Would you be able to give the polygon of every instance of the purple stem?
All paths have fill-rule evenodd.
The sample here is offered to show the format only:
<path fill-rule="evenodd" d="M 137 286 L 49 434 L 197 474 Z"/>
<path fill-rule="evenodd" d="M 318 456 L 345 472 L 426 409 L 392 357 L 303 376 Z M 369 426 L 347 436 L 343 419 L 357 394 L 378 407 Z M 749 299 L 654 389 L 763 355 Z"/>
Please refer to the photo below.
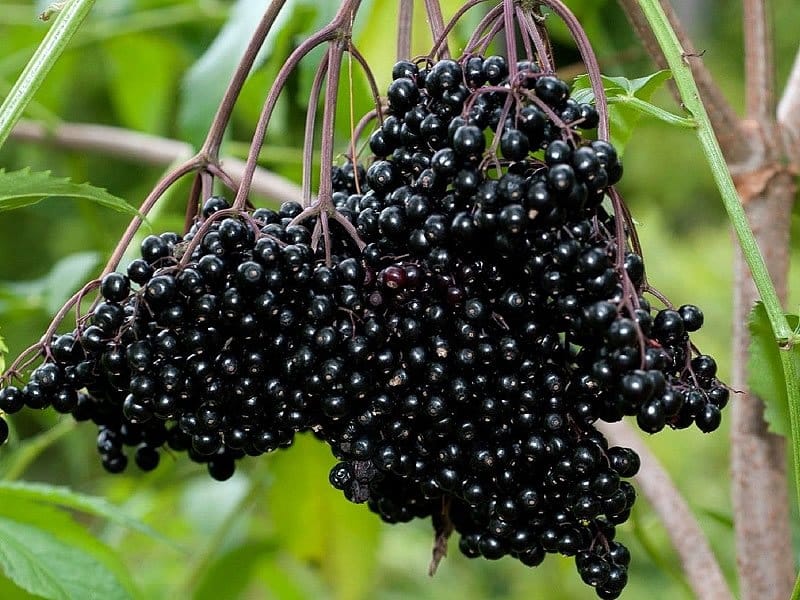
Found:
<path fill-rule="evenodd" d="M 586 34 L 576 17 L 561 0 L 541 0 L 542 4 L 549 7 L 562 19 L 573 37 L 587 71 L 595 98 L 596 107 L 600 117 L 600 122 L 598 126 L 598 139 L 608 140 L 608 110 L 606 94 L 603 86 L 599 64 Z"/>
<path fill-rule="evenodd" d="M 539 28 L 532 18 L 530 14 L 524 11 L 520 7 L 519 11 L 522 27 L 527 31 L 528 35 L 533 41 L 536 51 L 537 62 L 544 72 L 553 73 L 555 70 L 547 43 Z"/>
<path fill-rule="evenodd" d="M 509 71 L 509 81 L 516 81 L 517 75 L 517 61 L 518 59 L 516 41 L 516 31 L 514 23 L 515 12 L 514 7 L 514 0 L 503 0 L 503 11 L 507 56 L 507 60 Z"/>
<path fill-rule="evenodd" d="M 327 73 L 328 63 L 327 57 L 328 49 L 317 69 L 311 87 L 306 117 L 302 167 L 302 206 L 307 206 L 311 205 L 312 189 L 312 178 L 314 145 L 316 118 L 323 81 Z"/>
<path fill-rule="evenodd" d="M 259 153 L 264 140 L 269 122 L 279 96 L 286 84 L 289 75 L 297 66 L 301 59 L 321 43 L 332 40 L 343 33 L 349 33 L 351 29 L 351 21 L 360 4 L 361 0 L 345 0 L 330 23 L 299 45 L 290 55 L 278 73 L 270 90 L 261 112 L 253 136 L 250 149 L 238 192 L 233 202 L 233 206 L 241 209 L 245 204 L 257 163 Z M 331 106 L 330 111 L 335 107 Z"/>
<path fill-rule="evenodd" d="M 399 5 L 397 43 L 397 54 L 396 59 L 398 61 L 410 58 L 412 39 L 413 7 L 414 3 L 413 0 L 399 0 Z"/>
<path fill-rule="evenodd" d="M 216 162 L 224 133 L 241 90 L 254 63 L 255 59 L 286 0 L 272 0 L 253 35 L 250 40 L 243 56 L 232 77 L 212 122 L 199 154 L 210 157 L 210 162 Z"/>
<path fill-rule="evenodd" d="M 474 51 L 484 38 L 484 34 L 496 21 L 500 17 L 503 10 L 503 5 L 498 5 L 493 8 L 483 16 L 476 27 L 474 32 L 468 41 L 465 47 L 465 53 L 470 53 Z"/>
<path fill-rule="evenodd" d="M 439 59 L 446 59 L 450 58 L 450 53 L 447 38 L 449 31 L 445 26 L 440 4 L 438 0 L 425 0 L 425 7 L 434 43 L 434 48 L 439 48 Z M 433 52 L 430 56 L 434 56 Z"/>
<path fill-rule="evenodd" d="M 469 0 L 456 12 L 442 31 L 442 39 L 435 40 L 431 51 L 428 56 L 431 60 L 436 55 L 440 47 L 446 40 L 446 38 L 464 14 L 470 9 L 487 0 Z"/>

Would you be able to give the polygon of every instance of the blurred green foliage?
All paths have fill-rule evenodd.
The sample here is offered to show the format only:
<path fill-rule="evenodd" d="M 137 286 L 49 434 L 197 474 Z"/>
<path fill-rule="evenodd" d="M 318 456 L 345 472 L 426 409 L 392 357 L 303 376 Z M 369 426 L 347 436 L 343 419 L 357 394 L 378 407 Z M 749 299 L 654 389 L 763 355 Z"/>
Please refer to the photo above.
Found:
<path fill-rule="evenodd" d="M 140 598 L 417 599 L 591 599 L 595 594 L 579 581 L 570 558 L 550 557 L 533 571 L 512 560 L 468 561 L 454 547 L 434 578 L 426 576 L 433 536 L 428 523 L 385 526 L 363 506 L 350 505 L 326 483 L 333 456 L 312 438 L 300 438 L 291 451 L 243 463 L 239 473 L 224 485 L 210 480 L 200 466 L 166 456 L 155 473 L 107 477 L 98 466 L 92 426 L 63 423 L 51 412 L 15 416 L 12 441 L 0 449 L 0 476 L 61 485 L 114 502 L 125 515 L 142 522 L 175 543 L 169 544 L 93 513 L 73 516 L 47 503 L 31 507 L 0 485 L 0 536 L 13 512 L 20 526 L 53 517 L 48 529 L 56 541 L 80 537 L 86 565 L 106 556 L 102 572 L 119 579 Z M 109 0 L 99 3 L 26 112 L 26 117 L 52 124 L 60 121 L 104 123 L 199 144 L 246 37 L 265 3 L 245 0 Z M 717 358 L 723 376 L 729 375 L 733 252 L 722 208 L 692 132 L 643 118 L 627 147 L 623 192 L 639 224 L 650 280 L 677 303 L 693 302 L 705 309 L 706 323 L 695 342 Z M 84 200 L 60 197 L 0 215 L 0 326 L 12 357 L 38 339 L 59 304 L 97 270 L 125 228 L 127 217 Z M 694 431 L 667 432 L 649 440 L 694 510 L 734 589 L 736 585 L 726 428 L 713 437 Z M 11 170 L 27 167 L 95 185 L 138 206 L 163 170 L 104 156 L 12 140 L 0 152 L 0 167 Z M 242 157 L 269 86 L 290 50 L 331 17 L 336 3 L 294 0 L 245 87 L 222 152 Z M 678 600 L 691 597 L 663 528 L 643 498 L 619 534 L 634 555 L 626 599 Z M 637 78 L 654 71 L 615 3 L 609 0 L 569 0 L 586 27 L 606 74 Z M 299 177 L 304 115 L 317 53 L 312 53 L 291 79 L 271 125 L 260 164 L 295 180 Z M 742 61 L 741 38 L 736 3 L 706 0 L 701 13 L 728 17 L 694 21 L 696 44 L 734 105 L 742 105 Z M 45 6 L 0 0 L 0 96 L 10 87 L 46 29 L 35 17 Z M 393 61 L 396 2 L 365 0 L 353 38 L 385 90 Z M 337 138 L 343 153 L 353 123 L 372 103 L 361 69 L 346 62 L 337 120 Z M 151 221 L 157 232 L 182 227 L 186 183 L 177 186 Z M 781 18 L 776 33 L 779 82 L 784 79 L 796 49 L 796 19 Z M 551 28 L 564 77 L 582 73 L 562 26 Z M 430 42 L 419 1 L 415 19 L 414 51 L 422 53 Z M 0 575 L 0 598 L 13 599 L 30 597 Z M 452 36 L 454 50 L 464 43 L 475 15 Z M 654 100 L 677 115 L 682 113 L 663 89 Z M 776 0 L 772 5 L 776 14 L 791 15 L 792 0 Z M 445 0 L 445 14 L 452 14 L 460 2 Z M 19 530 L 32 547 L 40 541 Z M 88 528 L 97 540 L 79 535 Z"/>

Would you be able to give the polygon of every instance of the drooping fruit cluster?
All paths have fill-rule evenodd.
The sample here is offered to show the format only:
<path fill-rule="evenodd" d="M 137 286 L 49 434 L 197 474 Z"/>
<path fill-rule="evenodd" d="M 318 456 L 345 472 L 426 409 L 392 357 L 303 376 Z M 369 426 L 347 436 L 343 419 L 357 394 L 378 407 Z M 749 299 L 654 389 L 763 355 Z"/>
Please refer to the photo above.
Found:
<path fill-rule="evenodd" d="M 318 248 L 312 242 L 316 216 L 289 202 L 279 210 L 232 211 L 222 198 L 209 198 L 190 232 L 147 237 L 126 274 L 110 273 L 100 283 L 102 299 L 73 332 L 58 336 L 26 384 L 0 389 L 0 411 L 51 406 L 99 426 L 98 446 L 104 466 L 113 473 L 126 468 L 125 446 L 135 446 L 135 463 L 145 471 L 156 467 L 164 444 L 205 464 L 217 480 L 232 476 L 236 459 L 289 446 L 297 432 L 310 431 L 328 443 L 339 461 L 329 479 L 350 501 L 365 502 L 388 523 L 430 517 L 441 542 L 455 529 L 464 555 L 496 559 L 508 554 L 533 567 L 555 552 L 575 557 L 579 575 L 602 598 L 617 598 L 626 583 L 629 553 L 615 538 L 615 526 L 628 518 L 636 493 L 627 481 L 640 467 L 633 450 L 610 446 L 593 423 L 633 416 L 645 432 L 696 425 L 704 432 L 717 429 L 729 390 L 717 379 L 714 359 L 694 352 L 688 335 L 702 326 L 703 314 L 693 305 L 654 310 L 647 301 L 643 259 L 626 241 L 632 226 L 602 204 L 623 172 L 615 150 L 607 141 L 585 139 L 581 132 L 598 126 L 595 108 L 572 101 L 566 83 L 524 61 L 511 72 L 504 58 L 471 56 L 420 67 L 410 62 L 397 63 L 388 92 L 389 112 L 369 140 L 374 159 L 366 170 L 353 162 L 334 169 L 332 206 L 359 232 L 356 241 L 332 218 L 330 236 Z"/>
<path fill-rule="evenodd" d="M 567 84 L 527 63 L 519 63 L 513 80 L 502 57 L 472 57 L 456 61 L 444 60 L 421 70 L 414 63 L 398 63 L 388 93 L 389 113 L 369 140 L 375 157 L 360 194 L 336 195 L 337 205 L 356 214 L 366 262 L 378 275 L 365 289 L 365 330 L 380 327 L 384 348 L 369 368 L 383 372 L 382 387 L 322 428 L 341 461 L 331 472 L 331 482 L 353 501 L 368 500 L 370 508 L 390 523 L 431 515 L 440 533 L 451 526 L 461 534 L 460 549 L 468 556 L 494 559 L 509 554 L 532 566 L 551 551 L 575 556 L 580 576 L 603 598 L 615 598 L 625 584 L 628 552 L 614 540 L 614 526 L 627 519 L 636 494 L 625 480 L 638 470 L 638 457 L 628 448 L 611 448 L 593 426 L 596 420 L 616 421 L 630 414 L 645 432 L 696 425 L 705 432 L 717 428 L 729 390 L 716 379 L 716 366 L 711 356 L 693 356 L 687 335 L 702 326 L 702 313 L 693 305 L 653 310 L 644 297 L 644 264 L 618 235 L 618 224 L 602 205 L 608 190 L 623 173 L 614 148 L 608 142 L 583 140 L 579 131 L 597 126 L 595 109 L 570 101 Z"/>
<path fill-rule="evenodd" d="M 128 461 L 124 446 L 135 446 L 134 461 L 145 472 L 158 466 L 162 446 L 187 453 L 194 462 L 206 463 L 213 478 L 224 481 L 234 473 L 236 459 L 290 446 L 296 432 L 309 428 L 311 415 L 303 385 L 307 361 L 311 361 L 325 343 L 324 332 L 314 338 L 315 323 L 324 321 L 336 312 L 335 293 L 352 294 L 337 274 L 315 260 L 309 245 L 311 234 L 304 226 L 289 224 L 303 209 L 296 203 L 285 203 L 278 212 L 261 208 L 250 214 L 227 215 L 229 206 L 220 196 L 206 201 L 201 218 L 185 237 L 171 233 L 147 236 L 141 243 L 141 257 L 128 265 L 127 274 L 111 273 L 100 281 L 101 300 L 74 331 L 56 337 L 49 346 L 49 354 L 23 387 L 8 386 L 0 391 L 0 409 L 10 414 L 23 408 L 54 407 L 58 412 L 71 413 L 78 420 L 92 420 L 98 427 L 97 445 L 104 468 L 113 473 L 124 471 Z M 327 294 L 315 294 L 315 287 L 326 289 Z M 347 269 L 344 260 L 338 270 Z"/>

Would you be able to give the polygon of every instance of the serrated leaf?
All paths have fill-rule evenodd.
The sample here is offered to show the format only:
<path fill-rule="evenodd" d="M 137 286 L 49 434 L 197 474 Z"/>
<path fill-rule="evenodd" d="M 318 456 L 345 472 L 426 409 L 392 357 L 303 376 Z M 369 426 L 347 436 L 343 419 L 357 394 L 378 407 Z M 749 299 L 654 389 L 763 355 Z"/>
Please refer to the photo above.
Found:
<path fill-rule="evenodd" d="M 790 350 L 781 350 L 772 330 L 766 310 L 761 302 L 757 302 L 750 313 L 749 324 L 751 339 L 748 351 L 748 386 L 751 392 L 758 396 L 764 403 L 765 407 L 764 417 L 770 431 L 780 435 L 789 436 L 791 431 L 785 378 L 780 352 L 791 352 L 796 362 L 800 363 L 800 350 L 796 347 Z M 790 327 L 797 328 L 799 319 L 797 315 L 786 315 Z"/>
<path fill-rule="evenodd" d="M 18 171 L 8 172 L 0 169 L 0 211 L 11 210 L 34 204 L 51 197 L 66 197 L 87 199 L 106 207 L 122 212 L 137 215 L 138 211 L 123 200 L 109 193 L 105 189 L 93 186 L 87 183 L 77 184 L 73 182 L 67 177 L 53 177 L 49 171 L 39 172 L 32 172 L 29 167 Z"/>
<path fill-rule="evenodd" d="M 15 502 L 19 501 L 34 502 L 66 508 L 102 518 L 136 531 L 163 542 L 175 548 L 176 544 L 146 524 L 127 514 L 118 506 L 114 505 L 102 498 L 79 493 L 62 486 L 54 486 L 42 483 L 16 481 L 18 482 L 0 481 L 0 495 L 8 501 Z"/>
<path fill-rule="evenodd" d="M 10 502 L 0 492 L 0 567 L 8 578 L 21 588 L 31 593 L 53 600 L 72 600 L 76 598 L 102 598 L 106 600 L 129 600 L 139 596 L 123 564 L 112 550 L 95 539 L 82 527 L 77 524 L 63 511 L 22 501 Z"/>
<path fill-rule="evenodd" d="M 601 76 L 609 107 L 610 140 L 620 155 L 624 154 L 624 149 L 643 114 L 659 116 L 664 120 L 669 120 L 670 113 L 648 102 L 654 92 L 672 76 L 669 70 L 661 70 L 649 75 L 634 79 L 619 77 Z M 588 75 L 584 74 L 576 78 L 573 84 L 572 96 L 578 103 L 593 103 L 595 98 Z M 674 119 L 683 120 L 683 118 L 673 115 Z"/>

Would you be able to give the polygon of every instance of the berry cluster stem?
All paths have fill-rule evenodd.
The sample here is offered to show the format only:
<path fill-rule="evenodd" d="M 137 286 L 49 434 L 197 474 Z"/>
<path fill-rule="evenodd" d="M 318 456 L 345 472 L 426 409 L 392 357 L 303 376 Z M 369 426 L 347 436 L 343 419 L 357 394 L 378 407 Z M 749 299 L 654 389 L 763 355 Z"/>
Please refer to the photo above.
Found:
<path fill-rule="evenodd" d="M 800 414 L 800 383 L 791 347 L 796 341 L 796 336 L 789 324 L 762 255 L 748 221 L 738 194 L 715 135 L 688 62 L 691 58 L 685 53 L 658 0 L 639 0 L 639 4 L 665 56 L 684 105 L 697 123 L 697 134 L 742 251 L 761 299 L 764 304 L 776 342 L 787 347 L 787 351 L 781 353 L 788 398 L 791 425 L 795 480 L 800 498 Z M 796 588 L 793 598 L 800 598 L 800 589 Z"/>
<path fill-rule="evenodd" d="M 206 138 L 202 147 L 201 153 L 211 157 L 213 163 L 217 160 L 222 139 L 236 102 L 257 56 L 263 45 L 265 40 L 286 0 L 272 0 L 250 40 L 243 56 L 233 75 L 215 115 Z"/>
<path fill-rule="evenodd" d="M 0 107 L 0 147 L 2 147 L 12 130 L 53 66 L 56 62 L 93 7 L 95 0 L 71 0 L 61 10 L 43 39 Z"/>

